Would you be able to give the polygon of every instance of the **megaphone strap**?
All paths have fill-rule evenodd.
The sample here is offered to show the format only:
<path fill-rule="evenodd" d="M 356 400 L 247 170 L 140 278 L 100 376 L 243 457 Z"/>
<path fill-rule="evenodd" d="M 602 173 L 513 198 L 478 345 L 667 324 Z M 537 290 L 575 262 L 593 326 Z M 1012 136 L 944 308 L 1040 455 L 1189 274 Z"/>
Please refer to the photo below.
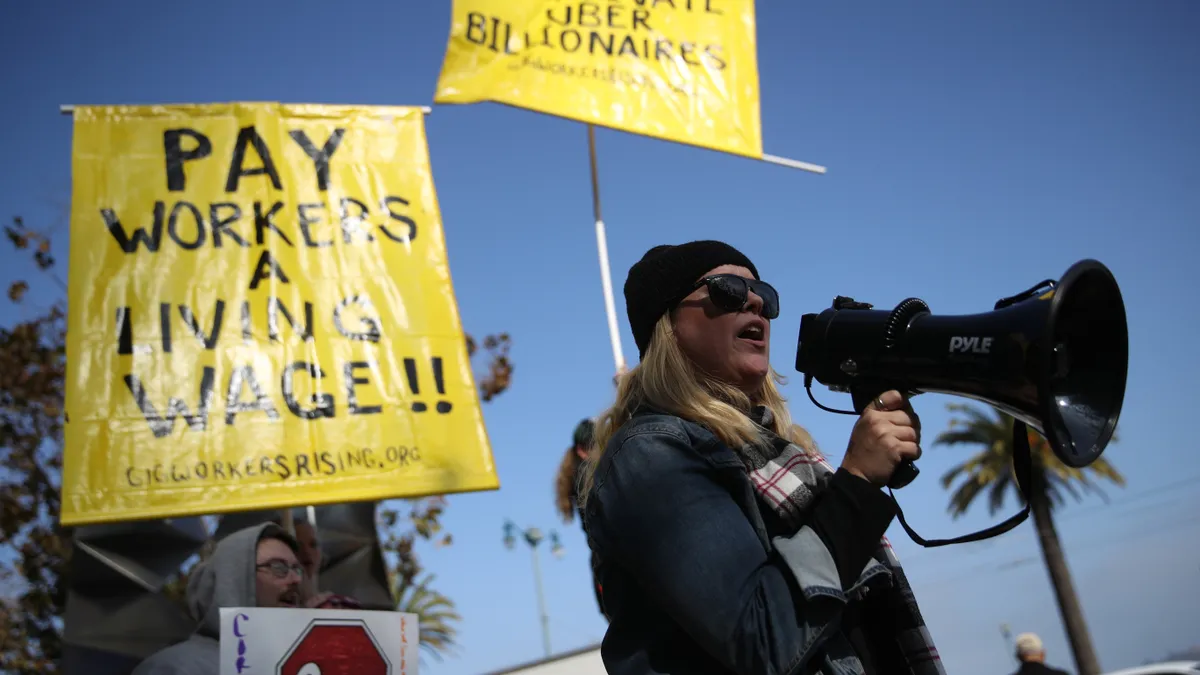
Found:
<path fill-rule="evenodd" d="M 997 536 L 1011 530 L 1026 520 L 1030 513 L 1030 502 L 1032 495 L 1032 459 L 1026 423 L 1014 419 L 1012 447 L 1014 471 L 1018 487 L 1025 501 L 1025 505 L 1021 512 L 994 526 L 970 534 L 948 539 L 925 540 L 907 523 L 902 510 L 891 489 L 889 493 L 895 505 L 899 522 L 912 540 L 919 545 L 929 548 L 978 541 Z"/>

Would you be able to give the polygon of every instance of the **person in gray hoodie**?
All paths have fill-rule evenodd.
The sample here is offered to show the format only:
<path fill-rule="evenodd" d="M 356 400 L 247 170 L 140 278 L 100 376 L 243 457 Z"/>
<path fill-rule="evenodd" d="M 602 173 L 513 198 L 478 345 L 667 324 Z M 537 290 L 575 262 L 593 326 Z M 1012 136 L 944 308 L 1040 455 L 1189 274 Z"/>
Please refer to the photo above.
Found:
<path fill-rule="evenodd" d="M 299 607 L 302 603 L 301 586 L 304 571 L 297 558 L 299 548 L 296 542 L 283 528 L 273 523 L 265 523 L 233 532 L 220 542 L 209 559 L 196 565 L 189 578 L 186 596 L 190 611 L 200 622 L 194 634 L 187 640 L 157 652 L 144 660 L 131 675 L 219 675 L 220 608 L 237 607 Z"/>

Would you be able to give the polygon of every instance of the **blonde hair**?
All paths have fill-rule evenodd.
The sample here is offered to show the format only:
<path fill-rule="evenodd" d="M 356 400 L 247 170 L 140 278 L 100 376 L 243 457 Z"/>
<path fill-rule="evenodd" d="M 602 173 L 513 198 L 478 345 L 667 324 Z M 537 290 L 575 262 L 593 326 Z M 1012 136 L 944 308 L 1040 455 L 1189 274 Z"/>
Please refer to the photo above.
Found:
<path fill-rule="evenodd" d="M 760 404 L 770 410 L 774 419 L 773 432 L 809 451 L 817 452 L 815 443 L 808 431 L 793 423 L 784 398 L 776 385 L 784 383 L 784 378 L 772 368 L 758 392 L 751 396 L 733 386 L 715 379 L 700 371 L 683 352 L 675 337 L 669 312 L 657 322 L 648 348 L 640 364 L 620 377 L 615 403 L 597 420 L 594 442 L 588 462 L 584 469 L 578 496 L 580 503 L 585 506 L 594 481 L 594 472 L 610 440 L 640 406 L 645 405 L 703 426 L 729 447 L 737 448 L 747 444 L 769 444 L 760 427 L 749 418 L 752 407 Z"/>

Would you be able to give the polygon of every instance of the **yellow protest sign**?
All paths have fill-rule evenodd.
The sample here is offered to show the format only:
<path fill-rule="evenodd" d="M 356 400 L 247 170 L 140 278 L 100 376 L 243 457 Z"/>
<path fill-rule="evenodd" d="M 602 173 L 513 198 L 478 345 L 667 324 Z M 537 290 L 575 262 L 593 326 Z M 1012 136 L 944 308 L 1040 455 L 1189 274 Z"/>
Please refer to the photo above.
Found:
<path fill-rule="evenodd" d="M 668 140 L 756 158 L 762 157 L 759 87 L 756 50 L 756 20 L 753 0 L 602 0 L 565 2 L 561 0 L 453 0 L 451 31 L 435 95 L 435 103 L 466 104 L 491 101 Z"/>
<path fill-rule="evenodd" d="M 67 345 L 66 424 L 61 521 L 69 525 L 492 489 L 499 487 L 449 273 L 440 214 L 430 169 L 423 114 L 419 108 L 232 103 L 211 105 L 80 107 L 75 110 Z"/>

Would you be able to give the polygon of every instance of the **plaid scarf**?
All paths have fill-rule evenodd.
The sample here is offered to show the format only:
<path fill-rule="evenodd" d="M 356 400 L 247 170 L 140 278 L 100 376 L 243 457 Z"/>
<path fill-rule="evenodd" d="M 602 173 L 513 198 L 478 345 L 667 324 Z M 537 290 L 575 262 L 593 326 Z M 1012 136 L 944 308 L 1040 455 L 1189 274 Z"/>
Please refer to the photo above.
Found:
<path fill-rule="evenodd" d="M 828 483 L 835 470 L 818 451 L 807 450 L 770 432 L 774 426 L 771 411 L 764 407 L 756 407 L 752 416 L 755 422 L 768 431 L 772 444 L 770 448 L 748 445 L 740 449 L 740 455 L 747 468 L 751 482 L 760 498 L 774 509 L 791 530 L 798 530 L 804 523 L 805 516 L 815 497 Z M 873 557 L 889 571 L 893 580 L 890 586 L 870 592 L 886 594 L 878 600 L 878 607 L 883 608 L 882 616 L 875 617 L 880 628 L 871 635 L 871 640 L 892 639 L 905 660 L 909 672 L 915 675 L 945 675 L 937 650 L 923 620 L 913 593 L 894 550 L 885 535 Z M 890 673 L 894 664 L 882 664 Z"/>

